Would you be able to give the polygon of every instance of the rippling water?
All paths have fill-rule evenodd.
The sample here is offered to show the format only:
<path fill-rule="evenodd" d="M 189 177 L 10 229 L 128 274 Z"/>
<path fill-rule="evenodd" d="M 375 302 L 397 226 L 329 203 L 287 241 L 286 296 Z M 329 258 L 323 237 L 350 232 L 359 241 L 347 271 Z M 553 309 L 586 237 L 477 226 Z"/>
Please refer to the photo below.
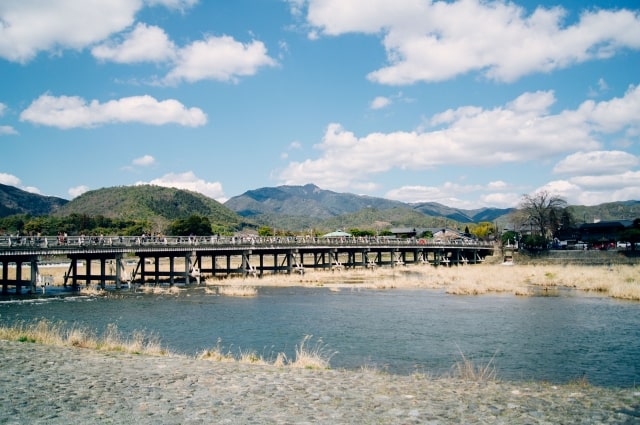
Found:
<path fill-rule="evenodd" d="M 201 287 L 183 291 L 178 295 L 148 295 L 134 294 L 116 298 L 63 297 L 36 301 L 0 301 L 0 320 L 5 323 L 43 318 L 81 324 L 101 332 L 109 324 L 116 324 L 124 335 L 139 330 L 159 336 L 163 345 L 173 351 L 190 354 L 214 347 L 219 339 L 225 351 L 254 351 L 268 358 L 282 351 L 290 357 L 305 335 L 313 335 L 312 344 L 321 340 L 326 354 L 336 353 L 331 357 L 331 367 L 353 369 L 366 365 L 401 374 L 422 372 L 433 375 L 448 373 L 463 353 L 466 358 L 482 366 L 493 359 L 498 378 L 505 380 L 543 380 L 560 383 L 586 378 L 591 384 L 628 387 L 640 383 L 640 304 L 561 290 L 553 296 L 518 297 L 509 295 L 456 296 L 433 290 L 342 290 L 336 293 L 326 288 L 259 288 L 258 296 L 247 298 L 228 297 L 205 294 Z"/>

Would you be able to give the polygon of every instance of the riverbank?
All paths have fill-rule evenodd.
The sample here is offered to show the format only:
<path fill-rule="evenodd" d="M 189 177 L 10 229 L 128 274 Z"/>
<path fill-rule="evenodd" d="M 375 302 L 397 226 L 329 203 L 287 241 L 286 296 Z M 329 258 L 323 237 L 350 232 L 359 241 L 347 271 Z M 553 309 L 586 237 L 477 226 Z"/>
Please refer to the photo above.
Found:
<path fill-rule="evenodd" d="M 334 424 L 459 423 L 472 424 L 505 423 L 551 424 L 613 424 L 636 423 L 640 420 L 640 391 L 636 389 L 618 389 L 594 387 L 580 382 L 561 386 L 542 383 L 513 383 L 490 380 L 471 381 L 458 378 L 433 378 L 423 375 L 399 376 L 368 370 L 351 372 L 336 370 L 317 370 L 237 363 L 212 362 L 179 356 L 148 356 L 0 340 L 0 353 L 3 363 L 0 373 L 0 424 L 134 423 L 139 424 L 200 424 L 205 423 L 238 424 L 288 424 L 297 423 Z"/>

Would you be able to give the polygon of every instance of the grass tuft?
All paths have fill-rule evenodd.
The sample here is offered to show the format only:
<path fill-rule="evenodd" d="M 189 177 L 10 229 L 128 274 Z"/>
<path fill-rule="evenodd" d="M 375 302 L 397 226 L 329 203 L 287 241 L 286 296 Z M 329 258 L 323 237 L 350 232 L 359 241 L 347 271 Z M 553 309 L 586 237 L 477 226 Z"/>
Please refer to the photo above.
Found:
<path fill-rule="evenodd" d="M 218 287 L 218 294 L 223 296 L 246 297 L 250 297 L 257 296 L 258 292 L 257 288 L 253 286 L 239 285 L 226 285 Z"/>
<path fill-rule="evenodd" d="M 313 346 L 309 347 L 308 344 L 313 337 L 310 335 L 306 335 L 303 339 L 300 344 L 296 346 L 295 355 L 295 359 L 290 364 L 291 367 L 310 369 L 326 369 L 330 368 L 330 359 L 337 353 L 328 353 L 326 347 L 321 339 L 317 340 Z"/>
<path fill-rule="evenodd" d="M 455 376 L 467 381 L 480 382 L 494 381 L 496 378 L 496 370 L 493 362 L 497 353 L 497 351 L 485 365 L 478 365 L 472 361 L 466 358 L 463 352 L 459 349 L 461 360 L 456 362 L 453 367 Z"/>

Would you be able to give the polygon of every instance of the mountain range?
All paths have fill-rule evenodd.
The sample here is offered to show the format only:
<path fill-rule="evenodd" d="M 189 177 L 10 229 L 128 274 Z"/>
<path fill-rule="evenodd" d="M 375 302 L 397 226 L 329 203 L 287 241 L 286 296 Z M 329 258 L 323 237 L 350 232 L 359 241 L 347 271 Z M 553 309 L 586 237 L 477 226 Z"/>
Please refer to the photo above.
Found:
<path fill-rule="evenodd" d="M 213 225 L 235 230 L 265 226 L 284 230 L 297 231 L 313 228 L 333 230 L 339 228 L 386 229 L 390 227 L 437 227 L 449 224 L 464 225 L 468 223 L 491 222 L 506 223 L 513 208 L 484 208 L 468 210 L 450 207 L 434 202 L 409 203 L 368 196 L 324 190 L 315 185 L 266 187 L 252 190 L 231 198 L 223 204 L 199 193 L 179 189 L 148 185 L 113 187 L 90 191 L 70 201 L 60 198 L 39 195 L 27 192 L 15 187 L 0 184 L 0 218 L 16 214 L 64 216 L 74 214 L 130 219 L 146 219 L 162 227 L 174 220 L 195 215 L 207 216 Z M 640 216 L 640 201 L 626 201 L 603 204 L 596 206 L 571 206 L 575 218 L 611 220 Z"/>

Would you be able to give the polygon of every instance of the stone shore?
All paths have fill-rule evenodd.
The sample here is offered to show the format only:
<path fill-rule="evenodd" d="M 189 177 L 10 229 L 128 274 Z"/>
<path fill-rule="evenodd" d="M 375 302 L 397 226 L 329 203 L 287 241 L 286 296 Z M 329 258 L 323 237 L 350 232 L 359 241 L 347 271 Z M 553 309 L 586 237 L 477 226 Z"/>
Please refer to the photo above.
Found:
<path fill-rule="evenodd" d="M 514 383 L 496 381 L 472 382 L 449 378 L 432 378 L 420 375 L 399 376 L 373 371 L 313 370 L 239 363 L 214 362 L 179 356 L 154 357 L 67 347 L 49 346 L 23 342 L 0 341 L 0 424 L 290 424 L 640 424 L 640 390 L 603 388 L 577 384 L 559 386 L 538 382 Z"/>

